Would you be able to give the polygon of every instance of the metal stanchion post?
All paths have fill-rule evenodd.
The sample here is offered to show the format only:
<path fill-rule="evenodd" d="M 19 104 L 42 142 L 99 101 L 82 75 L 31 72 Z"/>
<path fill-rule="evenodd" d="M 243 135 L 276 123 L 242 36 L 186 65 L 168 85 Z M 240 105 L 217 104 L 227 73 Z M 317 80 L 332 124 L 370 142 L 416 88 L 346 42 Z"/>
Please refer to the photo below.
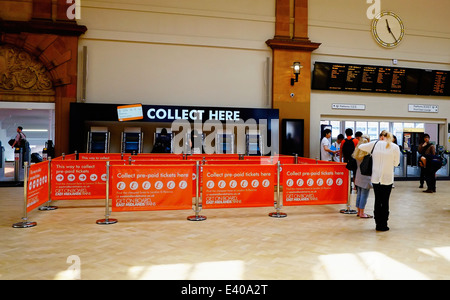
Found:
<path fill-rule="evenodd" d="M 11 226 L 14 228 L 27 228 L 34 227 L 38 224 L 35 222 L 30 222 L 28 221 L 27 210 L 27 203 L 28 183 L 28 173 L 29 175 L 28 168 L 28 162 L 25 162 L 24 165 L 24 217 L 22 218 L 23 222 L 16 223 Z"/>
<path fill-rule="evenodd" d="M 51 157 L 49 157 L 48 162 L 48 174 L 47 178 L 48 182 L 48 199 L 49 199 L 46 206 L 43 206 L 38 209 L 41 211 L 50 211 L 55 210 L 59 207 L 55 206 L 50 206 L 51 200 Z"/>
<path fill-rule="evenodd" d="M 287 214 L 285 213 L 280 212 L 283 206 L 282 199 L 280 196 L 280 177 L 281 165 L 279 160 L 277 163 L 277 199 L 275 207 L 276 211 L 277 212 L 269 213 L 270 218 L 271 217 L 278 218 L 283 218 L 287 217 Z"/>
<path fill-rule="evenodd" d="M 347 208 L 346 209 L 342 209 L 341 208 L 340 213 L 347 214 L 356 214 L 357 212 L 356 210 L 352 210 L 351 207 L 351 203 L 350 205 L 351 199 L 351 171 L 349 171 L 349 178 L 348 191 L 348 195 Z"/>
<path fill-rule="evenodd" d="M 194 208 L 195 215 L 193 216 L 189 216 L 187 219 L 187 220 L 192 221 L 203 221 L 207 219 L 206 216 L 200 216 L 199 214 L 201 210 L 199 203 L 199 188 L 200 190 L 199 184 L 200 180 L 199 179 L 199 170 L 200 166 L 199 165 L 199 161 L 197 161 L 196 164 L 196 179 L 195 183 L 196 187 L 196 196 Z"/>
<path fill-rule="evenodd" d="M 23 148 L 19 147 L 16 147 L 14 153 L 14 181 L 19 182 L 23 177 Z"/>
<path fill-rule="evenodd" d="M 97 224 L 102 225 L 108 225 L 117 223 L 119 221 L 116 219 L 110 219 L 109 196 L 109 177 L 110 173 L 109 169 L 110 167 L 109 162 L 110 161 L 106 162 L 106 191 L 105 210 L 105 219 L 101 219 L 96 221 Z"/>

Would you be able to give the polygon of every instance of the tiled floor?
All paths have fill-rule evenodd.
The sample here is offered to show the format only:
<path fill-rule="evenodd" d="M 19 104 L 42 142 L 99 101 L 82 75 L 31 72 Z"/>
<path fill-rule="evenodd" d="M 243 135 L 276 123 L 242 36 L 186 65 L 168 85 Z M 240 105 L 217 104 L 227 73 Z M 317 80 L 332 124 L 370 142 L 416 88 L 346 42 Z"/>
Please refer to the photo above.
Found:
<path fill-rule="evenodd" d="M 21 279 L 245 279 L 450 279 L 450 181 L 438 181 L 436 194 L 424 194 L 416 182 L 396 182 L 391 198 L 390 232 L 375 232 L 374 220 L 338 213 L 343 206 L 313 206 L 287 207 L 282 210 L 288 214 L 287 218 L 277 219 L 268 217 L 273 208 L 257 208 L 204 210 L 200 213 L 208 218 L 204 222 L 192 222 L 185 220 L 193 211 L 168 211 L 125 213 L 113 213 L 112 217 L 120 221 L 115 225 L 97 225 L 95 220 L 104 218 L 104 201 L 59 201 L 52 204 L 59 206 L 58 210 L 45 212 L 36 210 L 30 213 L 29 219 L 38 223 L 36 227 L 25 229 L 12 228 L 12 224 L 21 221 L 22 214 L 23 188 L 0 188 L 0 280 Z M 373 190 L 365 211 L 373 213 Z"/>

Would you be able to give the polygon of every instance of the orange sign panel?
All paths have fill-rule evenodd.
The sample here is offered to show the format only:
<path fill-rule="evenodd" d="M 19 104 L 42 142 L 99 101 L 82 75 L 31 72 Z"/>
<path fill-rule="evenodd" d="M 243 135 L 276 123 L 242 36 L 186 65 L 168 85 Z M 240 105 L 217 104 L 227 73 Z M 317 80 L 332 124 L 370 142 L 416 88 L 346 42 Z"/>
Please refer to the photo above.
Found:
<path fill-rule="evenodd" d="M 49 180 L 48 176 L 49 168 L 48 170 L 49 162 L 41 162 L 43 163 L 34 164 L 30 166 L 28 177 L 27 196 L 27 212 L 29 212 L 36 208 L 40 206 L 49 200 Z"/>
<path fill-rule="evenodd" d="M 75 200 L 98 199 L 105 199 L 106 193 L 106 161 L 67 161 L 59 160 L 51 162 L 51 180 L 52 200 Z"/>
<path fill-rule="evenodd" d="M 283 205 L 287 206 L 308 205 L 346 204 L 348 200 L 349 174 L 344 164 L 328 164 L 312 165 L 298 164 L 296 165 L 283 165 L 282 169 L 283 179 L 282 183 L 283 187 Z"/>
<path fill-rule="evenodd" d="M 272 165 L 252 165 L 207 165 L 203 166 L 203 191 L 202 204 L 203 208 L 221 208 L 244 207 L 265 207 L 274 205 L 274 175 L 276 172 L 276 167 Z"/>
<path fill-rule="evenodd" d="M 179 210 L 192 208 L 193 170 L 193 165 L 159 165 L 145 166 L 136 165 L 132 166 L 110 166 L 110 187 L 112 203 L 112 211 L 116 212 L 125 211 Z"/>

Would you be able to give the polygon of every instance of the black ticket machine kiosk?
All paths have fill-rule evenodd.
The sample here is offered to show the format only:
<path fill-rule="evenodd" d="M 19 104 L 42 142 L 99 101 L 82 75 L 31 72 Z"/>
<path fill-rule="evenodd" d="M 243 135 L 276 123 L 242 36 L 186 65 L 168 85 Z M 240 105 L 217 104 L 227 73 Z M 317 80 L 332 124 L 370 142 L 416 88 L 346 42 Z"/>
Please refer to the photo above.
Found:
<path fill-rule="evenodd" d="M 258 156 L 262 156 L 264 152 L 264 148 L 263 138 L 259 131 L 253 130 L 249 130 L 246 134 L 246 155 L 249 156 L 253 155 Z"/>
<path fill-rule="evenodd" d="M 224 131 L 216 134 L 216 153 L 219 154 L 232 154 L 236 151 L 234 151 L 235 142 L 234 135 L 232 132 Z"/>
<path fill-rule="evenodd" d="M 122 133 L 121 146 L 121 152 L 124 153 L 136 153 L 134 154 L 142 153 L 143 143 L 143 133 L 140 127 L 126 127 Z"/>
<path fill-rule="evenodd" d="M 155 133 L 154 134 L 154 142 L 153 146 L 152 153 L 173 153 L 173 141 L 174 135 L 171 131 L 170 128 L 157 128 Z"/>
<path fill-rule="evenodd" d="M 87 153 L 109 153 L 110 143 L 110 133 L 107 127 L 91 127 L 91 129 L 88 133 L 87 149 Z"/>

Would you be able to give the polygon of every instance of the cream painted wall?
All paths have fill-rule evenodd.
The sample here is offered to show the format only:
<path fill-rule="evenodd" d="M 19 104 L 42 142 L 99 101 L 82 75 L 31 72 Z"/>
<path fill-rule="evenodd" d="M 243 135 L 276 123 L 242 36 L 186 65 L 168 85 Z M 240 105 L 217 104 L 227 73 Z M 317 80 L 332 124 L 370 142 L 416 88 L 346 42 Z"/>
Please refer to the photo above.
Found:
<path fill-rule="evenodd" d="M 275 18 L 275 0 L 140 0 L 96 1 L 82 0 L 81 18 L 77 23 L 88 26 L 88 32 L 80 39 L 80 53 L 83 46 L 87 46 L 88 58 L 88 69 L 86 103 L 139 103 L 147 104 L 255 107 L 262 108 L 271 106 L 270 93 L 271 78 L 267 71 L 267 59 L 272 57 L 270 48 L 264 42 L 274 36 Z"/>
<path fill-rule="evenodd" d="M 322 43 L 321 47 L 312 54 L 312 65 L 316 61 L 392 66 L 392 59 L 398 59 L 398 66 L 426 69 L 450 70 L 450 19 L 448 15 L 450 8 L 450 1 L 444 0 L 436 0 L 429 2 L 418 0 L 381 0 L 381 10 L 391 10 L 397 13 L 405 23 L 405 37 L 401 44 L 395 49 L 385 49 L 377 45 L 372 37 L 370 30 L 371 21 L 367 17 L 366 13 L 370 5 L 366 0 L 315 0 L 309 2 L 309 36 L 312 41 Z M 317 157 L 320 152 L 320 119 L 352 120 L 356 119 L 393 121 L 398 120 L 412 120 L 446 124 L 450 123 L 450 97 L 430 97 L 402 95 L 391 95 L 368 93 L 313 91 L 311 95 L 311 141 L 310 152 L 311 157 Z M 439 113 L 414 113 L 408 112 L 408 104 L 420 104 L 439 105 Z M 362 111 L 340 110 L 332 110 L 332 103 L 357 104 L 364 104 L 367 108 Z M 446 141 L 446 148 L 450 149 L 446 131 L 441 133 L 441 140 Z"/>

